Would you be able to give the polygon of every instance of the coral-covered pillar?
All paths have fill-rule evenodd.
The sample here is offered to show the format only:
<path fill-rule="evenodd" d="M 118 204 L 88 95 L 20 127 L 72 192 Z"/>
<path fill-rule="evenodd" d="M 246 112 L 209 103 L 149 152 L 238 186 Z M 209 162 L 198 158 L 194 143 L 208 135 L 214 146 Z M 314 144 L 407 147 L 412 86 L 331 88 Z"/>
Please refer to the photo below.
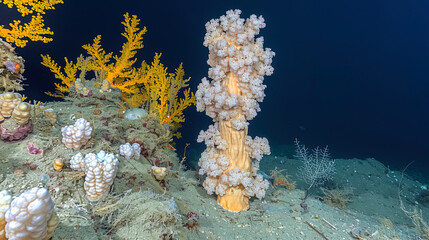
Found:
<path fill-rule="evenodd" d="M 218 19 L 213 19 L 206 24 L 206 31 L 204 45 L 209 48 L 209 76 L 213 81 L 203 78 L 196 93 L 197 111 L 205 111 L 208 116 L 213 118 L 214 124 L 209 126 L 208 131 L 201 131 L 198 138 L 199 142 L 205 142 L 207 149 L 202 153 L 199 163 L 200 168 L 199 175 L 207 175 L 203 185 L 208 193 L 217 195 L 217 201 L 223 208 L 235 212 L 249 209 L 249 199 L 254 196 L 260 199 L 265 196 L 265 191 L 268 187 L 268 181 L 263 179 L 262 175 L 257 173 L 262 155 L 270 153 L 270 149 L 266 138 L 255 137 L 254 139 L 247 135 L 249 125 L 248 121 L 254 118 L 260 110 L 258 102 L 263 102 L 265 87 L 263 80 L 265 75 L 270 75 L 274 72 L 271 64 L 274 53 L 269 49 L 263 49 L 263 37 L 255 38 L 261 28 L 265 27 L 264 18 L 252 15 L 247 20 L 240 18 L 240 10 L 231 10 Z"/>

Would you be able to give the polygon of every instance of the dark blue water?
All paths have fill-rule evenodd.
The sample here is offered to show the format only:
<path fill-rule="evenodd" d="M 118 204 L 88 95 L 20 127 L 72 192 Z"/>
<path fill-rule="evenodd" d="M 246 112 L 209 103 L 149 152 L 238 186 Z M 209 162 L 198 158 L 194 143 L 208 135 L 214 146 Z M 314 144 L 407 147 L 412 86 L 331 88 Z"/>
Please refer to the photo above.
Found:
<path fill-rule="evenodd" d="M 429 143 L 429 20 L 429 1 L 282 1 L 218 1 L 214 2 L 200 1 L 174 2 L 148 1 L 97 1 L 65 0 L 66 3 L 49 12 L 45 18 L 46 25 L 55 31 L 54 41 L 48 44 L 34 43 L 16 51 L 26 59 L 27 94 L 31 99 L 46 100 L 50 99 L 42 93 L 53 89 L 53 74 L 40 64 L 40 53 L 49 54 L 63 66 L 63 57 L 74 59 L 84 52 L 81 46 L 88 43 L 98 34 L 102 34 L 102 44 L 106 51 L 118 53 L 124 40 L 120 34 L 123 29 L 121 23 L 125 11 L 138 16 L 149 31 L 144 37 L 144 47 L 137 56 L 141 60 L 150 62 L 156 52 L 163 52 L 161 61 L 172 70 L 182 62 L 187 75 L 192 77 L 191 87 L 194 91 L 201 78 L 207 76 L 208 67 L 206 63 L 208 51 L 202 44 L 205 31 L 204 24 L 211 19 L 224 14 L 226 10 L 239 8 L 243 11 L 242 16 L 246 18 L 251 14 L 263 15 L 268 26 L 260 32 L 265 39 L 265 46 L 273 49 L 276 53 L 273 65 L 276 72 L 265 80 L 267 97 L 261 105 L 262 111 L 250 124 L 250 135 L 267 137 L 272 145 L 291 144 L 296 137 L 310 147 L 329 144 L 333 157 L 374 157 L 392 168 L 400 169 L 411 161 L 416 161 L 408 171 L 419 171 L 423 177 L 429 165 L 427 150 Z M 192 108 L 186 111 L 187 120 L 182 129 L 183 139 L 179 142 L 179 148 L 189 141 L 196 147 L 195 140 L 200 130 L 205 130 L 212 120 Z M 0 24 L 6 24 L 18 15 L 2 5 Z"/>

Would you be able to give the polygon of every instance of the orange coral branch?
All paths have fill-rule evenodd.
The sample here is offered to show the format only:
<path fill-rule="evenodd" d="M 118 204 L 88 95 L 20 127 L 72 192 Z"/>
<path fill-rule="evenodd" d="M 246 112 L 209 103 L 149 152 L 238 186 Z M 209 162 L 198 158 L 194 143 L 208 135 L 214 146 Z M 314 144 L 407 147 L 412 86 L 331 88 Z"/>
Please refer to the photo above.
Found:
<path fill-rule="evenodd" d="M 61 3 L 62 5 L 63 1 L 61 0 L 43 0 L 39 1 L 29 0 L 0 0 L 0 2 L 6 5 L 10 8 L 16 6 L 18 11 L 24 16 L 35 13 L 37 13 L 31 17 L 31 21 L 22 25 L 20 20 L 15 20 L 9 24 L 10 29 L 5 28 L 3 24 L 0 27 L 0 37 L 5 38 L 7 42 L 14 43 L 18 47 L 25 47 L 29 40 L 34 41 L 41 41 L 45 43 L 52 41 L 52 38 L 45 36 L 48 35 L 53 35 L 53 33 L 48 26 L 45 28 L 42 14 L 45 14 L 45 10 L 54 9 L 54 5 Z"/>
<path fill-rule="evenodd" d="M 0 3 L 6 4 L 9 8 L 13 8 L 13 6 L 16 6 L 18 12 L 19 12 L 24 16 L 31 14 L 33 14 L 33 12 L 36 12 L 41 14 L 45 14 L 45 10 L 55 9 L 54 5 L 58 4 L 62 4 L 65 3 L 61 0 L 37 0 L 39 1 L 31 0 L 4 0 L 2 1 L 0 0 Z"/>
<path fill-rule="evenodd" d="M 123 44 L 121 52 L 121 56 L 116 56 L 112 57 L 117 61 L 113 64 L 109 64 L 109 71 L 106 80 L 113 83 L 115 79 L 119 76 L 124 77 L 131 77 L 134 72 L 131 68 L 133 64 L 137 61 L 137 59 L 133 59 L 136 53 L 136 50 L 143 48 L 142 40 L 143 40 L 142 34 L 143 36 L 147 31 L 145 26 L 141 31 L 138 27 L 140 20 L 136 15 L 132 15 L 132 18 L 130 18 L 128 13 L 124 14 L 125 19 L 122 23 L 125 27 L 125 32 L 120 35 L 124 36 L 128 41 Z"/>

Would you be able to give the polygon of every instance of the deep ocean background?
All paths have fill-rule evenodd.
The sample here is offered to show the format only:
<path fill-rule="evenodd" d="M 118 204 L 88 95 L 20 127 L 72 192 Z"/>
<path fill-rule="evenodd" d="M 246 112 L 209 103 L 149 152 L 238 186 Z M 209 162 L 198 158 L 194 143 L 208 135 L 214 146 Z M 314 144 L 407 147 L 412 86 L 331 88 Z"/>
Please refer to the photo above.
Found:
<path fill-rule="evenodd" d="M 151 62 L 155 52 L 163 52 L 161 62 L 172 71 L 182 62 L 187 76 L 191 78 L 193 92 L 203 76 L 207 76 L 207 66 L 208 49 L 202 45 L 205 32 L 205 23 L 213 18 L 218 18 L 230 9 L 241 9 L 243 19 L 253 14 L 265 17 L 267 27 L 259 34 L 265 38 L 265 46 L 277 52 L 273 62 L 274 74 L 266 79 L 266 97 L 261 106 L 262 110 L 250 124 L 249 133 L 253 136 L 267 137 L 273 147 L 285 144 L 293 144 L 295 137 L 309 147 L 329 145 L 333 158 L 364 158 L 373 157 L 394 169 L 399 170 L 412 161 L 416 162 L 407 170 L 428 178 L 429 111 L 429 1 L 277 1 L 272 0 L 258 1 L 251 0 L 245 1 L 99 1 L 65 0 L 64 4 L 46 14 L 44 23 L 55 32 L 53 43 L 29 43 L 24 49 L 17 49 L 17 53 L 25 58 L 27 85 L 25 93 L 29 98 L 44 101 L 52 100 L 44 92 L 54 90 L 54 75 L 41 64 L 40 54 L 49 54 L 63 67 L 63 58 L 74 59 L 84 52 L 81 46 L 91 42 L 96 35 L 102 34 L 102 45 L 106 51 L 118 53 L 125 39 L 121 36 L 123 16 L 126 12 L 137 15 L 141 20 L 141 26 L 146 26 L 148 31 L 144 36 L 144 48 L 138 52 L 138 64 L 142 59 Z M 192 147 L 204 149 L 202 145 L 196 143 L 198 132 L 207 128 L 212 120 L 203 113 L 198 113 L 193 106 L 186 111 L 186 121 L 182 129 L 183 139 L 178 141 L 178 154 L 186 142 L 190 142 Z M 6 25 L 14 19 L 22 19 L 16 11 L 0 4 L 0 25 Z"/>

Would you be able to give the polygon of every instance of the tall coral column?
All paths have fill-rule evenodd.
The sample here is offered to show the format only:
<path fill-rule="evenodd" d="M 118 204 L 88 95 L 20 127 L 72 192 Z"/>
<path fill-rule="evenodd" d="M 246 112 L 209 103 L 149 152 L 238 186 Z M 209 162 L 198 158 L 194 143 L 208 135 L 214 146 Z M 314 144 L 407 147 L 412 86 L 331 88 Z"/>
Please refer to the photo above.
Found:
<path fill-rule="evenodd" d="M 267 139 L 257 137 L 253 139 L 247 135 L 249 125 L 248 121 L 254 118 L 260 110 L 258 102 L 262 102 L 265 95 L 263 90 L 267 87 L 262 84 L 265 75 L 270 75 L 274 72 L 271 64 L 274 53 L 269 49 L 263 49 L 263 37 L 255 38 L 260 29 L 265 27 L 264 19 L 253 14 L 247 20 L 240 18 L 241 10 L 231 10 L 218 19 L 213 19 L 206 24 L 206 31 L 204 45 L 209 48 L 209 77 L 213 79 L 212 81 L 203 78 L 196 93 L 198 111 L 204 111 L 216 122 L 206 131 L 201 131 L 198 139 L 199 143 L 204 141 L 207 147 L 201 156 L 199 163 L 200 168 L 199 175 L 208 174 L 203 185 L 209 194 L 218 194 L 217 201 L 225 209 L 235 212 L 249 209 L 249 198 L 255 196 L 260 199 L 265 196 L 265 191 L 269 185 L 262 175 L 257 173 L 263 154 L 271 154 Z"/>
<path fill-rule="evenodd" d="M 236 118 L 229 120 L 219 120 L 219 127 L 220 137 L 225 140 L 229 147 L 225 150 L 221 150 L 220 153 L 226 156 L 229 160 L 229 167 L 223 172 L 227 172 L 237 167 L 246 172 L 250 172 L 252 169 L 252 161 L 246 149 L 245 140 L 248 131 L 248 127 L 239 130 L 233 129 L 233 121 L 241 118 L 242 114 L 240 112 Z M 234 212 L 249 209 L 249 197 L 244 194 L 245 188 L 241 185 L 237 186 L 228 188 L 224 195 L 218 195 L 217 202 L 224 208 Z M 238 76 L 233 73 L 229 73 L 221 85 L 231 94 L 241 95 L 241 91 L 238 87 Z"/>

